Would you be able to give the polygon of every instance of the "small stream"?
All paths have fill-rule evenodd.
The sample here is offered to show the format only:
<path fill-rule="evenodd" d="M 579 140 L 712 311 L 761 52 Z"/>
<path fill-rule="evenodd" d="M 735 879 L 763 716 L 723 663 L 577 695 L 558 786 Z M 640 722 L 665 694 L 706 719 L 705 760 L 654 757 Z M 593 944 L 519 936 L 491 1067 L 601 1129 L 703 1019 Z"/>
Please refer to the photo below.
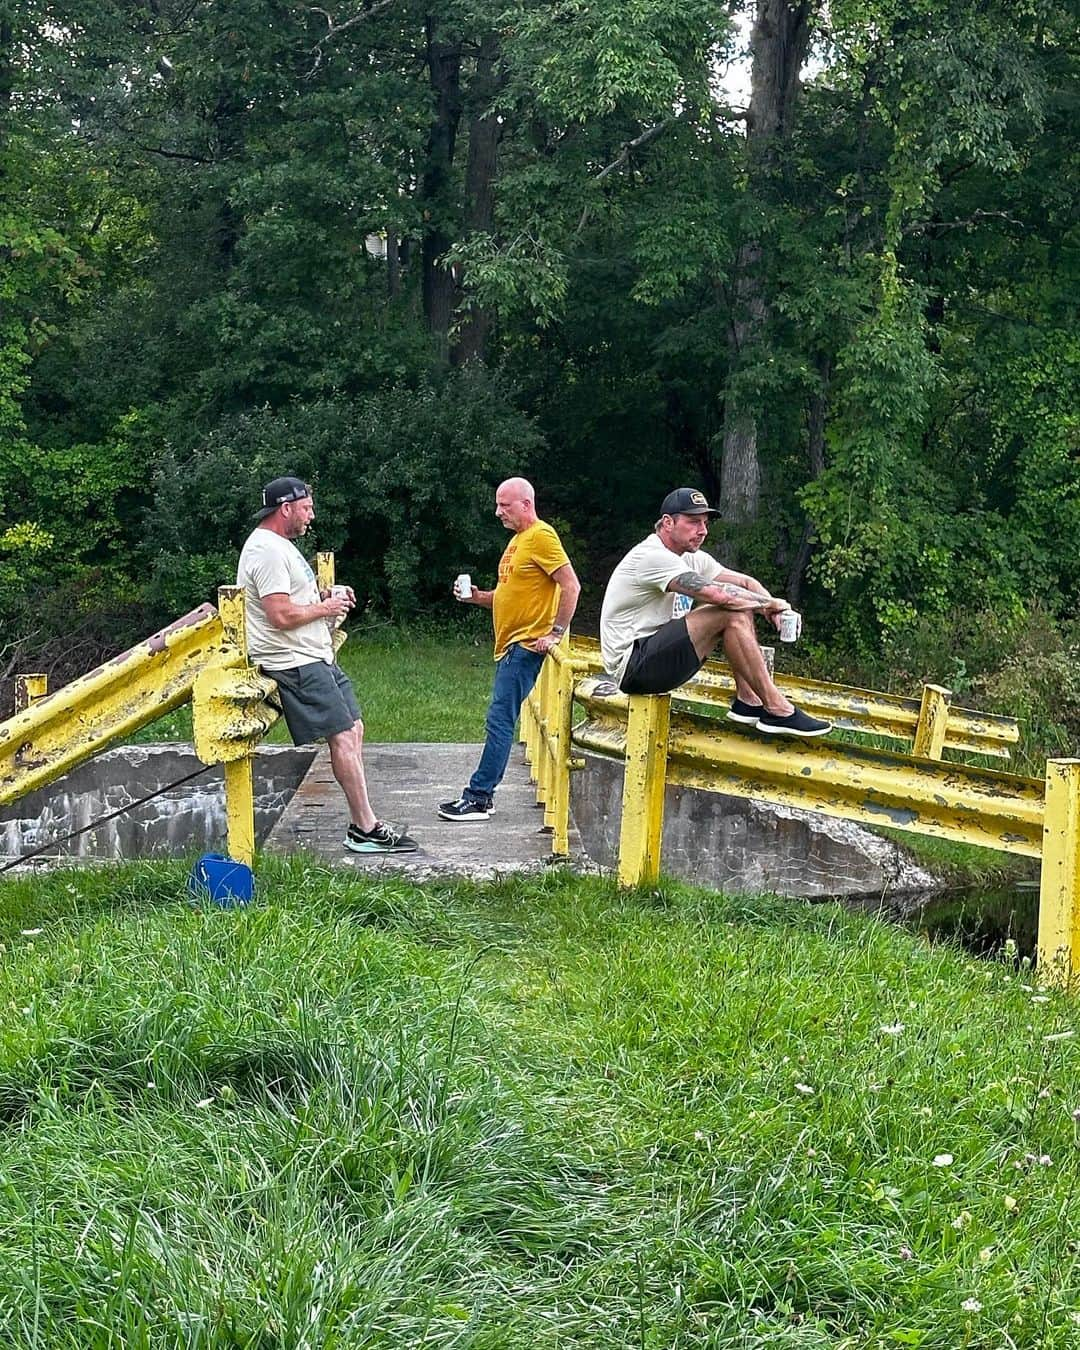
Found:
<path fill-rule="evenodd" d="M 1039 883 L 1035 879 L 1018 881 L 1007 887 L 966 887 L 933 895 L 916 910 L 886 901 L 874 907 L 879 914 L 926 936 L 933 942 L 954 941 L 974 955 L 991 956 L 999 952 L 1007 940 L 1015 942 L 1017 956 L 1034 958 L 1036 953 L 1039 902 Z"/>

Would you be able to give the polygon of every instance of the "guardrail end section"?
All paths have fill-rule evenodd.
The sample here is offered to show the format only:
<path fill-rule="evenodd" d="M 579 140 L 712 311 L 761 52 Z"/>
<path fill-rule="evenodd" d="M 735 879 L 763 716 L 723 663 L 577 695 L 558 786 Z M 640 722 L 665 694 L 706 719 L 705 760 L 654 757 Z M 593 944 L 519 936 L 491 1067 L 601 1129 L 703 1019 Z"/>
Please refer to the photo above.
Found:
<path fill-rule="evenodd" d="M 1047 761 L 1039 913 L 1037 966 L 1041 982 L 1075 993 L 1080 987 L 1080 758 Z"/>

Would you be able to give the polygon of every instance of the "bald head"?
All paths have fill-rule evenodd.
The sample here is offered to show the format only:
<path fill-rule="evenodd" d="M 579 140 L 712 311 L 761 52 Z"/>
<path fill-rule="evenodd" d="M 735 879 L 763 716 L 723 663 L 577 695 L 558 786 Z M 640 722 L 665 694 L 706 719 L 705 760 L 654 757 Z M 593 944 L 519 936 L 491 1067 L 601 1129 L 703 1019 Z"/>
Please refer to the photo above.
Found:
<path fill-rule="evenodd" d="M 518 500 L 526 500 L 535 504 L 535 492 L 533 487 L 524 477 L 511 477 L 500 484 L 496 495 L 506 492 Z"/>
<path fill-rule="evenodd" d="M 518 533 L 530 527 L 538 519 L 535 508 L 535 493 L 531 484 L 522 477 L 512 477 L 501 483 L 497 489 L 495 503 L 495 514 L 507 529 Z"/>

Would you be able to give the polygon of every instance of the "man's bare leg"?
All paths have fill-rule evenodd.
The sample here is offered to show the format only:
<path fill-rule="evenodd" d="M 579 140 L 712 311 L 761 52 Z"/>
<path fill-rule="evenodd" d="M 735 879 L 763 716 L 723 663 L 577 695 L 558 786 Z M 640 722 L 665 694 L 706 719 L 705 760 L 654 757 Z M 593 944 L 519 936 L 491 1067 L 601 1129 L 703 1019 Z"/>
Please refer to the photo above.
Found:
<path fill-rule="evenodd" d="M 377 821 L 369 801 L 362 758 L 363 724 L 358 719 L 352 728 L 327 738 L 331 759 L 333 773 L 348 802 L 352 822 L 366 832 L 370 832 Z"/>
<path fill-rule="evenodd" d="M 795 708 L 776 687 L 770 675 L 755 632 L 753 612 L 749 611 L 731 611 L 712 605 L 701 605 L 686 617 L 687 632 L 699 657 L 705 661 L 721 643 L 735 679 L 736 697 L 751 705 L 763 704 L 770 713 L 788 717 Z"/>

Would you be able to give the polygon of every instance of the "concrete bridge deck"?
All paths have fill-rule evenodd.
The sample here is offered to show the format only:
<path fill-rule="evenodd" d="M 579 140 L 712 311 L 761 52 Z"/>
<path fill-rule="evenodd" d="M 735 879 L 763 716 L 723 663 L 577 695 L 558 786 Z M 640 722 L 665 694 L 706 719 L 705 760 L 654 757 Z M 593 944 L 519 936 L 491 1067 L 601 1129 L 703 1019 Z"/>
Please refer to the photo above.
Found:
<path fill-rule="evenodd" d="M 475 768 L 482 748 L 479 744 L 364 744 L 364 759 L 372 805 L 380 817 L 405 826 L 421 847 L 415 853 L 384 855 L 353 854 L 341 846 L 349 821 L 347 805 L 334 779 L 327 748 L 320 749 L 304 779 L 263 845 L 267 851 L 312 853 L 322 861 L 366 871 L 396 871 L 419 876 L 464 875 L 479 879 L 507 872 L 541 870 L 551 858 L 551 834 L 543 830 L 543 811 L 537 804 L 520 747 L 515 747 L 503 782 L 498 791 L 496 813 L 486 821 L 450 822 L 437 818 L 438 803 L 458 797 Z M 571 856 L 581 856 L 581 841 L 571 822 L 570 842 Z"/>

